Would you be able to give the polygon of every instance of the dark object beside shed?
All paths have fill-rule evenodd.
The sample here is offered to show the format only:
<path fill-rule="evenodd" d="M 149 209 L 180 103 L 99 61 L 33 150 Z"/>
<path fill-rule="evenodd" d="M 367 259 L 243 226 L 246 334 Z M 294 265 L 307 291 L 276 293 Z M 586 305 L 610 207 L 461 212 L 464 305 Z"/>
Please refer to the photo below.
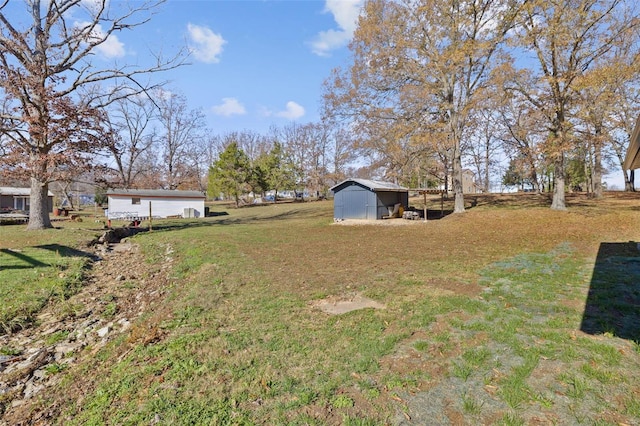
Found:
<path fill-rule="evenodd" d="M 351 219 L 367 219 L 372 220 L 381 219 L 385 216 L 388 216 L 396 204 L 400 204 L 404 210 L 408 205 L 408 189 L 392 183 L 362 179 L 353 179 L 347 179 L 331 188 L 334 193 L 334 220 Z"/>

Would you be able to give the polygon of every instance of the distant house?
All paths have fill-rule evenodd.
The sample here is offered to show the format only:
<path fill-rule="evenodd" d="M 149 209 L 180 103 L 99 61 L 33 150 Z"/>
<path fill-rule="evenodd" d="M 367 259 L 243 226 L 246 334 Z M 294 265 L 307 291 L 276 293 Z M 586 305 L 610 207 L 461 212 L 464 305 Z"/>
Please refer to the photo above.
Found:
<path fill-rule="evenodd" d="M 482 188 L 475 182 L 475 175 L 473 171 L 469 169 L 462 169 L 462 182 L 463 194 L 470 194 L 479 193 L 483 192 Z M 448 177 L 448 190 L 453 192 L 453 178 L 450 174 Z M 444 185 L 441 185 L 439 189 L 444 190 Z"/>
<path fill-rule="evenodd" d="M 630 138 L 630 141 L 623 164 L 623 170 L 626 174 L 626 170 L 635 170 L 640 168 L 640 116 L 638 116 Z"/>
<path fill-rule="evenodd" d="M 7 211 L 18 210 L 28 212 L 30 209 L 30 188 L 4 187 L 0 187 L 0 211 Z M 48 191 L 48 201 L 47 199 L 48 206 L 47 208 L 49 212 L 53 212 L 53 200 L 54 194 L 50 191 Z"/>
<path fill-rule="evenodd" d="M 111 219 L 123 219 L 146 218 L 150 216 L 162 218 L 171 217 L 184 217 L 195 218 L 204 216 L 204 202 L 206 197 L 200 191 L 152 190 L 112 189 L 107 191 L 108 204 L 107 217 Z"/>
<path fill-rule="evenodd" d="M 462 173 L 463 175 L 462 179 L 463 181 L 463 194 L 470 194 L 483 192 L 481 188 L 475 181 L 475 176 L 474 172 L 469 169 L 463 169 Z"/>
<path fill-rule="evenodd" d="M 380 219 L 393 213 L 395 208 L 398 204 L 405 209 L 408 207 L 408 189 L 392 183 L 363 179 L 358 179 L 352 178 L 344 181 L 329 189 L 334 192 L 334 219 L 362 219 L 375 220 Z"/>

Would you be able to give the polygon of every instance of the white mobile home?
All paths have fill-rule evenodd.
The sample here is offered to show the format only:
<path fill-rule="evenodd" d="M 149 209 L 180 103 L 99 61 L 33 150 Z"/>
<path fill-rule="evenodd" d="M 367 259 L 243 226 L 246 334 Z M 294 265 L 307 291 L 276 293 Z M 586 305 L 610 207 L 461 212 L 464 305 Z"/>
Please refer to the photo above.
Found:
<path fill-rule="evenodd" d="M 154 217 L 162 218 L 171 217 L 184 217 L 195 218 L 204 216 L 204 210 L 205 195 L 198 191 L 156 190 L 112 189 L 107 191 L 108 203 L 107 218 L 112 219 L 130 219 Z"/>

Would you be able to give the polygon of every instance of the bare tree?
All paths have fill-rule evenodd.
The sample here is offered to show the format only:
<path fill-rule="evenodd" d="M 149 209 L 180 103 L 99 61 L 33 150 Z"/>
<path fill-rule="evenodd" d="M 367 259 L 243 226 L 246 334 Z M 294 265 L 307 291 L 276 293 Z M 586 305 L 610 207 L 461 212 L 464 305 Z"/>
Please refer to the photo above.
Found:
<path fill-rule="evenodd" d="M 6 154 L 4 171 L 23 173 L 31 179 L 30 219 L 28 229 L 38 229 L 51 227 L 47 209 L 48 183 L 56 179 L 56 171 L 62 163 L 76 166 L 88 163 L 92 152 L 98 149 L 106 131 L 102 126 L 104 118 L 101 108 L 117 99 L 128 97 L 148 90 L 150 85 L 142 81 L 142 77 L 180 65 L 181 55 L 167 59 L 156 55 L 153 65 L 146 67 L 115 64 L 111 67 L 101 67 L 92 62 L 94 55 L 111 37 L 124 30 L 132 30 L 148 21 L 152 13 L 162 1 L 123 2 L 70 0 L 28 0 L 24 2 L 26 16 L 15 20 L 10 16 L 8 0 L 1 0 L 0 5 L 0 96 L 3 100 L 0 116 L 0 144 Z"/>
<path fill-rule="evenodd" d="M 137 188 L 160 188 L 165 179 L 164 170 L 161 163 L 162 159 L 156 150 L 147 150 L 142 153 L 139 158 L 139 167 L 145 172 L 138 175 L 135 180 Z"/>
<path fill-rule="evenodd" d="M 545 127 L 549 134 L 544 145 L 544 153 L 553 164 L 555 182 L 551 209 L 566 210 L 565 194 L 566 156 L 575 146 L 576 139 L 571 114 L 577 103 L 576 96 L 581 78 L 601 60 L 609 58 L 621 35 L 640 23 L 626 5 L 631 4 L 621 0 L 535 0 L 526 3 L 521 24 L 517 29 L 520 48 L 533 54 L 535 61 L 522 62 L 522 71 L 516 74 L 514 89 L 523 94 L 532 106 L 539 110 L 545 120 Z"/>
<path fill-rule="evenodd" d="M 501 151 L 500 135 L 502 128 L 499 111 L 500 103 L 501 99 L 498 96 L 487 93 L 483 104 L 470 114 L 470 122 L 463 149 L 467 154 L 466 156 L 474 169 L 480 185 L 484 192 L 489 192 L 491 184 L 491 173 L 494 167 L 498 162 L 497 158 Z M 496 90 L 491 90 L 493 94 L 500 93 Z"/>
<path fill-rule="evenodd" d="M 252 131 L 245 130 L 235 132 L 225 135 L 225 140 L 233 140 L 237 142 L 238 146 L 247 156 L 252 165 L 258 158 L 268 152 L 272 146 L 272 142 L 269 137 Z"/>
<path fill-rule="evenodd" d="M 200 187 L 200 178 L 195 171 L 194 162 L 198 145 L 203 145 L 204 136 L 202 132 L 205 126 L 203 113 L 199 110 L 188 110 L 185 96 L 160 90 L 156 94 L 156 101 L 159 106 L 159 121 L 162 131 L 159 140 L 162 153 L 162 165 L 164 173 L 164 186 L 168 189 L 176 189 L 180 187 Z"/>
<path fill-rule="evenodd" d="M 304 126 L 308 143 L 309 156 L 306 163 L 307 173 L 307 179 L 306 186 L 315 197 L 318 197 L 326 192 L 329 187 L 327 181 L 330 150 L 330 128 L 325 124 L 320 122 L 318 123 L 309 123 Z"/>
<path fill-rule="evenodd" d="M 600 63 L 595 73 L 596 78 L 591 77 L 587 80 L 594 83 L 592 91 L 602 94 L 595 99 L 599 102 L 593 104 L 593 96 L 582 109 L 587 111 L 594 109 L 601 108 L 606 111 L 605 124 L 608 133 L 603 141 L 604 145 L 603 152 L 611 152 L 615 162 L 622 169 L 626 191 L 634 191 L 633 178 L 623 169 L 623 165 L 630 139 L 640 113 L 640 48 L 637 42 L 637 34 L 632 31 L 621 34 L 619 42 L 615 47 L 612 57 Z M 634 171 L 630 171 L 632 176 Z"/>
<path fill-rule="evenodd" d="M 358 157 L 358 152 L 355 146 L 353 135 L 349 130 L 343 127 L 334 125 L 335 123 L 329 125 L 331 129 L 329 153 L 331 157 L 327 162 L 327 166 L 330 170 L 327 177 L 331 184 L 336 184 L 347 178 L 347 167 Z"/>
<path fill-rule="evenodd" d="M 629 81 L 629 82 L 618 87 L 616 91 L 618 95 L 617 98 L 616 108 L 611 117 L 613 129 L 611 133 L 610 145 L 619 166 L 622 167 L 626 156 L 626 152 L 629 146 L 633 130 L 640 116 L 640 85 L 636 82 Z M 635 191 L 634 182 L 634 170 L 630 170 L 628 175 L 624 168 L 622 172 L 624 176 L 625 188 L 626 191 Z"/>
<path fill-rule="evenodd" d="M 516 96 L 504 102 L 498 110 L 502 130 L 499 134 L 503 149 L 507 156 L 514 160 L 520 174 L 540 193 L 543 189 L 540 173 L 544 166 L 541 147 L 546 133 L 541 129 L 539 124 L 543 119 L 537 109 L 533 108 L 520 96 Z"/>
<path fill-rule="evenodd" d="M 144 160 L 146 154 L 149 154 L 157 138 L 156 132 L 153 126 L 156 115 L 156 107 L 152 100 L 145 95 L 116 101 L 110 111 L 109 120 L 112 130 L 113 138 L 108 141 L 106 148 L 111 155 L 116 167 L 112 168 L 118 179 L 111 183 L 125 188 L 136 187 L 137 179 L 140 175 L 152 173 L 152 164 Z"/>
<path fill-rule="evenodd" d="M 221 152 L 224 151 L 225 147 L 223 139 L 221 135 L 213 134 L 213 131 L 204 131 L 208 135 L 203 142 L 201 155 L 202 155 L 201 161 L 203 162 L 209 167 L 218 159 Z"/>
<path fill-rule="evenodd" d="M 602 178 L 603 174 L 603 159 L 605 143 L 609 138 L 609 116 L 611 112 L 611 105 L 616 101 L 612 85 L 606 81 L 609 73 L 609 66 L 591 72 L 583 81 L 583 86 L 579 91 L 579 104 L 577 110 L 578 125 L 577 132 L 580 136 L 580 151 L 585 154 L 581 160 L 584 166 L 584 175 L 587 181 L 587 191 L 597 198 L 601 198 L 603 194 Z M 601 75 L 602 71 L 606 75 Z"/>

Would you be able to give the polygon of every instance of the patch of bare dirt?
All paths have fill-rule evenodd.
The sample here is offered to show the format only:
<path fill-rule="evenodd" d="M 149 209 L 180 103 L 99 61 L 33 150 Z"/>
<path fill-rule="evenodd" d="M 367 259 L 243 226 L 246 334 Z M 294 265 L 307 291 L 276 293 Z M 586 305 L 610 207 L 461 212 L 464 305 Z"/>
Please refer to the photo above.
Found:
<path fill-rule="evenodd" d="M 66 386 L 64 394 L 58 391 L 63 374 L 73 374 L 75 366 L 94 355 L 111 341 L 126 332 L 133 344 L 137 343 L 136 336 L 147 339 L 151 336 L 160 337 L 151 330 L 139 330 L 135 319 L 156 307 L 165 294 L 166 276 L 171 260 L 168 256 L 162 265 L 147 265 L 137 245 L 125 241 L 117 244 L 106 242 L 95 249 L 99 260 L 94 262 L 82 291 L 67 300 L 52 304 L 41 312 L 36 326 L 0 336 L 0 346 L 11 351 L 12 356 L 0 356 L 0 426 L 19 425 L 50 424 L 57 420 L 64 401 L 80 400 L 93 386 L 91 379 L 79 377 L 72 386 Z"/>
<path fill-rule="evenodd" d="M 342 314 L 356 310 L 368 308 L 379 309 L 386 309 L 385 305 L 356 293 L 347 297 L 337 297 L 333 296 L 311 303 L 311 306 L 331 315 L 337 315 Z"/>
<path fill-rule="evenodd" d="M 437 280 L 427 280 L 428 284 L 432 287 L 451 292 L 451 294 L 456 294 L 468 296 L 473 297 L 478 296 L 484 288 L 475 282 L 471 282 L 467 283 L 454 280 L 447 280 L 439 279 Z"/>

